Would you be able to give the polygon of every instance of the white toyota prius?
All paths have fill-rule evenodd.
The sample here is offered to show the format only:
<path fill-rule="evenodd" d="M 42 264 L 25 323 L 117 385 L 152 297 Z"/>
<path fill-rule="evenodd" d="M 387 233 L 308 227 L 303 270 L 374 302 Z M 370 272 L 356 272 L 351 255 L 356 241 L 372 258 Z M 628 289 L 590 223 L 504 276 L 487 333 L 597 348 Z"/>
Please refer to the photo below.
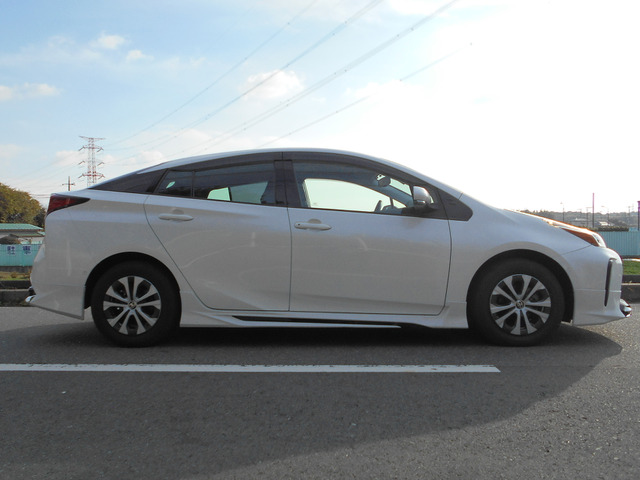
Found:
<path fill-rule="evenodd" d="M 533 345 L 549 337 L 562 321 L 580 325 L 600 324 L 627 316 L 631 310 L 621 298 L 622 262 L 595 232 L 519 213 L 493 208 L 421 174 L 385 160 L 341 151 L 301 149 L 250 151 L 208 155 L 168 162 L 81 190 L 51 196 L 46 222 L 46 239 L 35 260 L 32 276 L 33 292 L 29 304 L 82 320 L 88 307 L 97 328 L 112 341 L 122 346 L 148 346 L 169 338 L 178 326 L 290 327 L 399 327 L 413 325 L 435 328 L 472 328 L 490 342 L 507 345 Z"/>

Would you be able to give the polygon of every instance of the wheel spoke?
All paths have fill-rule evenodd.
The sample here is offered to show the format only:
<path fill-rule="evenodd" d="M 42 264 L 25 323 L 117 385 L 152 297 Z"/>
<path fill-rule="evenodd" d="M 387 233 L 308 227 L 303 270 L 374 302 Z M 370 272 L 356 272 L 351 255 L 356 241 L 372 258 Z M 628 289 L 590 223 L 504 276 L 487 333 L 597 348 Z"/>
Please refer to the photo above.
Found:
<path fill-rule="evenodd" d="M 150 327 L 154 325 L 157 320 L 157 317 L 152 317 L 148 315 L 143 311 L 139 310 L 136 312 L 139 318 L 140 316 L 149 326 Z"/>
<path fill-rule="evenodd" d="M 500 328 L 504 328 L 504 325 L 507 319 L 511 317 L 514 314 L 515 308 L 514 308 L 510 310 L 510 311 L 503 315 L 499 317 L 494 317 L 494 320 L 496 323 Z"/>
<path fill-rule="evenodd" d="M 549 313 L 544 309 L 540 309 L 530 308 L 530 305 L 526 310 L 527 312 L 532 314 L 536 316 L 544 323 L 548 319 L 549 315 Z"/>
<path fill-rule="evenodd" d="M 516 320 L 514 326 L 509 331 L 509 333 L 516 335 L 521 335 L 521 327 L 522 313 L 521 311 L 516 309 Z"/>
<path fill-rule="evenodd" d="M 131 321 L 132 317 L 136 318 L 135 317 L 130 311 L 127 311 L 125 320 L 121 323 L 118 329 L 119 333 L 126 335 L 130 334 L 128 327 Z"/>
<path fill-rule="evenodd" d="M 505 280 L 499 284 L 496 288 L 493 293 L 495 295 L 502 295 L 510 301 L 514 303 L 517 299 L 517 295 L 514 290 L 512 283 Z M 504 284 L 509 287 L 510 292 L 506 292 L 500 285 Z"/>
<path fill-rule="evenodd" d="M 529 302 L 532 297 L 538 292 L 546 291 L 545 287 L 542 283 L 535 279 L 531 280 L 535 281 L 535 285 L 530 290 L 527 294 L 525 298 L 524 297 L 525 302 Z"/>
<path fill-rule="evenodd" d="M 508 310 L 512 311 L 515 307 L 516 306 L 512 303 L 511 303 L 507 305 L 497 305 L 493 304 L 490 306 L 490 310 L 493 315 L 497 315 L 506 310 Z"/>
<path fill-rule="evenodd" d="M 538 330 L 532 323 L 529 318 L 529 312 L 525 309 L 522 313 L 522 315 L 524 320 L 527 333 L 528 334 L 529 334 L 533 333 Z"/>
<path fill-rule="evenodd" d="M 530 301 L 526 303 L 527 307 L 530 308 L 539 308 L 541 309 L 546 308 L 550 308 L 552 304 L 550 298 L 547 298 L 542 300 L 536 301 Z"/>
<path fill-rule="evenodd" d="M 121 319 L 127 315 L 128 311 L 126 310 L 122 310 L 122 311 L 118 313 L 119 314 L 112 318 L 107 317 L 107 321 L 112 327 L 117 328 L 117 324 L 121 321 Z M 122 322 L 125 323 L 127 322 Z"/>
<path fill-rule="evenodd" d="M 116 302 L 120 302 L 121 304 L 122 305 L 118 305 L 114 303 L 114 306 L 120 306 L 125 305 L 128 303 L 129 299 L 120 295 L 120 293 L 114 289 L 115 282 L 107 291 L 105 296 L 106 298 L 110 297 L 111 301 Z M 116 282 L 116 283 L 121 284 L 120 282 Z"/>
<path fill-rule="evenodd" d="M 135 300 L 138 306 L 160 306 L 159 296 L 157 290 L 153 288 L 143 296 L 139 299 Z"/>

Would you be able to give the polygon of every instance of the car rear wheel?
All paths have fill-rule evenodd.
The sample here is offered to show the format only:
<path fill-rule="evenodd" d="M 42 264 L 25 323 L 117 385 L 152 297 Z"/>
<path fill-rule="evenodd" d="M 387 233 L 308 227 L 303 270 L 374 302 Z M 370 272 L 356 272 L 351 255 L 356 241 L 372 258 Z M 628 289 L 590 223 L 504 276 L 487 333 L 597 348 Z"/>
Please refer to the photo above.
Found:
<path fill-rule="evenodd" d="M 547 338 L 559 326 L 564 314 L 565 304 L 563 289 L 555 275 L 544 266 L 536 262 L 524 259 L 511 259 L 492 267 L 479 278 L 471 295 L 468 307 L 469 324 L 488 341 L 502 345 L 525 346 L 537 344 Z"/>
<path fill-rule="evenodd" d="M 115 266 L 106 271 L 97 281 L 91 296 L 91 309 L 94 322 L 99 331 L 113 342 L 121 346 L 136 347 L 150 346 L 166 339 L 179 324 L 180 312 L 179 296 L 173 284 L 161 270 L 149 264 L 141 262 L 127 262 Z"/>

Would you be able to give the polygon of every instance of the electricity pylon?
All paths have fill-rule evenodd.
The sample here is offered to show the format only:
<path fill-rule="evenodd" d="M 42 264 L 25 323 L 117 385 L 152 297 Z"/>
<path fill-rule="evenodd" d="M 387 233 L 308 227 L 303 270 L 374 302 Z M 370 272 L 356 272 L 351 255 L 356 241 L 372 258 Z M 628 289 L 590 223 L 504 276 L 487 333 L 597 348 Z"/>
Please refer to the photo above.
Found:
<path fill-rule="evenodd" d="M 88 187 L 96 183 L 98 179 L 104 178 L 104 175 L 97 171 L 97 167 L 104 164 L 101 162 L 96 165 L 96 152 L 100 152 L 104 149 L 100 146 L 95 145 L 96 141 L 104 140 L 106 138 L 100 138 L 80 136 L 80 138 L 87 140 L 87 145 L 84 145 L 80 150 L 87 149 L 88 157 L 86 161 L 82 161 L 80 164 L 87 163 L 87 170 L 79 177 L 87 177 L 87 185 Z"/>

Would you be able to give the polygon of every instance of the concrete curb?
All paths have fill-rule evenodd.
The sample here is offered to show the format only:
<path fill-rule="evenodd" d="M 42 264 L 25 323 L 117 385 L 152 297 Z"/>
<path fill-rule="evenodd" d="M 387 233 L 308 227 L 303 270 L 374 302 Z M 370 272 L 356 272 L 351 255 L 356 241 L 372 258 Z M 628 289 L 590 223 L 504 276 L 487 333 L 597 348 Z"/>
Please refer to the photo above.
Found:
<path fill-rule="evenodd" d="M 11 290 L 0 290 L 0 306 L 15 306 L 23 304 L 25 299 L 27 298 L 29 294 L 27 289 L 13 289 Z"/>
<path fill-rule="evenodd" d="M 622 298 L 629 303 L 640 303 L 640 283 L 629 283 L 625 284 L 622 284 Z"/>

